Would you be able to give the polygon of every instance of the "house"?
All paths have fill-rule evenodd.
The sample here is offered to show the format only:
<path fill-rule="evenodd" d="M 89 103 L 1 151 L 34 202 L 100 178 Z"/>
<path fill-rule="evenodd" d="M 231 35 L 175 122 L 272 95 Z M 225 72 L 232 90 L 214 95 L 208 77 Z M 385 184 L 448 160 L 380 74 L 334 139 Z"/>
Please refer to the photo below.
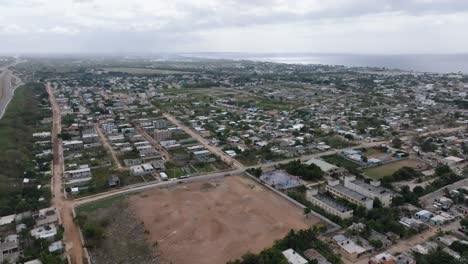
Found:
<path fill-rule="evenodd" d="M 65 171 L 64 173 L 64 177 L 68 179 L 76 179 L 87 178 L 92 176 L 91 169 L 89 168 L 79 168 L 81 169 Z"/>
<path fill-rule="evenodd" d="M 3 239 L 0 239 L 0 263 L 2 263 L 5 261 L 9 261 L 6 263 L 16 263 L 18 259 L 20 254 L 19 245 L 19 239 L 18 235 L 14 234 L 8 236 Z"/>
<path fill-rule="evenodd" d="M 415 214 L 415 218 L 418 219 L 423 220 L 421 221 L 429 222 L 432 217 L 434 216 L 433 213 L 427 210 L 422 210 L 420 211 Z"/>
<path fill-rule="evenodd" d="M 339 248 L 340 249 L 340 253 L 346 258 L 352 261 L 356 260 L 369 251 L 365 248 L 357 244 L 357 243 L 343 235 L 344 234 L 334 235 L 333 240 Z"/>
<path fill-rule="evenodd" d="M 170 130 L 166 129 L 164 130 L 154 130 L 154 139 L 158 142 L 167 140 L 171 138 L 172 134 L 172 132 Z"/>
<path fill-rule="evenodd" d="M 64 251 L 64 246 L 62 242 L 63 241 L 58 241 L 51 243 L 48 248 L 48 251 L 51 253 L 56 252 L 60 252 L 60 253 Z"/>
<path fill-rule="evenodd" d="M 156 169 L 149 163 L 144 163 L 144 164 L 132 166 L 130 168 L 130 174 L 133 176 L 142 176 L 149 175 L 156 171 Z"/>
<path fill-rule="evenodd" d="M 395 264 L 416 264 L 416 260 L 411 256 L 407 254 L 404 253 L 396 256 L 395 257 Z"/>
<path fill-rule="evenodd" d="M 62 144 L 64 149 L 73 150 L 79 150 L 83 148 L 84 146 L 84 145 L 83 141 L 79 140 L 70 140 L 68 141 L 62 141 Z"/>
<path fill-rule="evenodd" d="M 197 160 L 202 161 L 208 161 L 206 160 L 210 157 L 211 153 L 210 151 L 206 150 L 199 150 L 201 151 L 197 151 L 193 152 L 194 155 Z"/>
<path fill-rule="evenodd" d="M 389 253 L 383 252 L 370 258 L 369 263 L 370 264 L 395 264 L 395 257 Z"/>
<path fill-rule="evenodd" d="M 352 218 L 353 214 L 353 210 L 339 203 L 335 200 L 329 197 L 319 193 L 317 189 L 311 189 L 306 191 L 306 199 L 312 203 L 312 204 L 321 208 L 328 213 L 339 217 L 342 219 Z"/>
<path fill-rule="evenodd" d="M 35 237 L 37 239 L 42 239 L 53 240 L 57 234 L 57 229 L 55 225 L 51 224 L 52 225 L 48 225 L 35 228 L 30 231 L 31 236 Z"/>
<path fill-rule="evenodd" d="M 308 250 L 304 251 L 304 256 L 310 261 L 316 260 L 317 264 L 331 264 L 331 262 L 327 261 L 325 257 L 323 257 L 316 249 L 310 248 L 312 249 L 306 249 Z"/>
<path fill-rule="evenodd" d="M 14 215 L 11 215 L 0 217 L 0 226 L 12 224 L 15 220 L 16 214 L 12 214 Z"/>
<path fill-rule="evenodd" d="M 118 187 L 120 186 L 120 178 L 116 175 L 111 175 L 110 177 L 109 175 L 108 182 L 108 186 L 109 188 Z"/>
<path fill-rule="evenodd" d="M 36 213 L 38 214 L 33 214 L 33 219 L 35 219 L 36 223 L 35 222 L 35 227 L 39 227 L 51 225 L 55 225 L 59 223 L 59 218 L 56 209 L 52 207 L 41 209 Z"/>
<path fill-rule="evenodd" d="M 290 248 L 282 252 L 283 256 L 285 257 L 289 264 L 306 264 L 309 262 L 294 250 Z"/>

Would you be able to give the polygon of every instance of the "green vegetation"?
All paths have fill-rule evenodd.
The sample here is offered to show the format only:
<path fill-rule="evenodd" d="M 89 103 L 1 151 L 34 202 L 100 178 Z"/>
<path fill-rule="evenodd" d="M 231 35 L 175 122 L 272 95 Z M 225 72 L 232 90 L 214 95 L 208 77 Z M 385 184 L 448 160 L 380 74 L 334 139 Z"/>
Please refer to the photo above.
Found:
<path fill-rule="evenodd" d="M 309 164 L 311 165 L 304 164 L 299 160 L 295 160 L 290 162 L 289 163 L 280 165 L 281 168 L 285 169 L 288 173 L 296 176 L 300 176 L 303 180 L 310 181 L 316 181 L 322 179 L 323 175 L 323 173 L 320 168 L 316 165 L 314 164 Z"/>
<path fill-rule="evenodd" d="M 301 230 L 297 231 L 291 230 L 283 239 L 276 241 L 272 247 L 264 250 L 258 254 L 246 253 L 241 259 L 229 262 L 227 264 L 288 264 L 282 253 L 282 251 L 292 248 L 301 255 L 308 249 L 313 248 L 323 255 L 327 260 L 334 264 L 340 264 L 342 262 L 339 256 L 333 253 L 332 249 L 323 241 L 318 236 L 320 232 L 316 229 L 310 229 L 306 230 Z"/>
<path fill-rule="evenodd" d="M 383 183 L 389 183 L 397 181 L 408 181 L 413 179 L 416 178 L 422 177 L 424 175 L 420 172 L 415 170 L 414 168 L 405 166 L 399 169 L 392 174 L 393 175 L 383 177 L 382 180 Z"/>
<path fill-rule="evenodd" d="M 124 195 L 115 195 L 117 196 L 112 196 L 108 198 L 102 199 L 95 202 L 79 206 L 77 209 L 77 213 L 79 214 L 81 213 L 85 213 L 97 210 L 97 209 L 106 208 L 111 206 L 116 202 L 124 200 L 128 196 Z"/>
<path fill-rule="evenodd" d="M 49 188 L 43 188 L 38 190 L 35 185 L 22 185 L 22 178 L 29 178 L 33 182 L 37 184 L 47 184 L 50 178 L 44 173 L 37 171 L 35 162 L 42 164 L 38 168 L 48 171 L 51 157 L 34 160 L 34 154 L 41 152 L 40 148 L 34 144 L 33 133 L 41 130 L 50 131 L 50 126 L 43 127 L 40 122 L 43 118 L 51 116 L 50 110 L 45 107 L 41 107 L 41 103 L 47 106 L 48 98 L 44 85 L 39 83 L 31 83 L 18 88 L 3 117 L 0 121 L 0 215 L 4 215 L 38 208 L 43 204 L 45 205 L 50 197 Z M 37 201 L 41 197 L 46 199 L 42 202 Z"/>
<path fill-rule="evenodd" d="M 334 155 L 322 156 L 321 159 L 322 159 L 329 163 L 333 164 L 339 167 L 342 167 L 346 169 L 350 172 L 354 174 L 360 174 L 359 167 L 361 166 L 356 163 L 346 159 L 336 154 L 332 154 Z"/>
<path fill-rule="evenodd" d="M 417 160 L 411 159 L 405 159 L 399 161 L 391 162 L 386 164 L 373 167 L 364 170 L 365 175 L 374 179 L 380 179 L 391 176 L 400 169 L 404 167 L 408 167 L 415 168 L 419 166 L 420 164 Z"/>
<path fill-rule="evenodd" d="M 447 165 L 439 165 L 435 171 L 435 175 L 436 179 L 424 188 L 420 186 L 416 187 L 411 192 L 408 186 L 401 186 L 400 196 L 394 197 L 392 201 L 393 205 L 397 206 L 406 203 L 410 203 L 419 206 L 418 201 L 419 197 L 437 190 L 438 189 L 458 181 L 462 179 L 462 177 L 458 176 L 454 173 L 451 170 Z"/>

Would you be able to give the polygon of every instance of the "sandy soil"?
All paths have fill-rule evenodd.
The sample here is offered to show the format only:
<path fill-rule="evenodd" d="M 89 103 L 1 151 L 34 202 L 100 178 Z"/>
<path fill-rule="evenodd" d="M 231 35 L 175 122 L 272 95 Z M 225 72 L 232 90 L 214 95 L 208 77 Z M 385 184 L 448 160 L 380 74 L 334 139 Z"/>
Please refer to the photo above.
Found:
<path fill-rule="evenodd" d="M 256 253 L 272 245 L 274 241 L 284 237 L 290 229 L 305 229 L 321 221 L 317 219 L 304 219 L 302 210 L 249 179 L 244 177 L 229 177 L 209 183 L 196 183 L 185 185 L 181 185 L 171 189 L 162 189 L 152 190 L 129 198 L 129 206 L 139 220 L 143 222 L 147 231 L 149 231 L 148 242 L 154 245 L 156 241 L 158 245 L 156 254 L 160 255 L 161 263 L 222 263 L 239 258 L 248 251 Z"/>

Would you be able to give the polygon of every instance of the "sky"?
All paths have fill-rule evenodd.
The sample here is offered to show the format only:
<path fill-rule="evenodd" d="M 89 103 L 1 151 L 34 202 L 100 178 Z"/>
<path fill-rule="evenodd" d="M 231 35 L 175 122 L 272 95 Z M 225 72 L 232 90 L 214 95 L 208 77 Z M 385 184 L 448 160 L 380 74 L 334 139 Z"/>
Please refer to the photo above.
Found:
<path fill-rule="evenodd" d="M 0 53 L 163 53 L 186 52 L 289 52 L 380 54 L 431 53 L 468 53 L 468 0 L 198 0 L 10 0 L 0 0 Z"/>

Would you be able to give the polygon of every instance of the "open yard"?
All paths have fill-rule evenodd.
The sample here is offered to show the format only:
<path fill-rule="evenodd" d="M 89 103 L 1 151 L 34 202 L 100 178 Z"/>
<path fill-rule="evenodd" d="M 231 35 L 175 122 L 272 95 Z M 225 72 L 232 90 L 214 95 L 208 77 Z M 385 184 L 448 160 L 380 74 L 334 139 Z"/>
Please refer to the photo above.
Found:
<path fill-rule="evenodd" d="M 420 164 L 421 166 L 420 162 L 414 159 L 405 159 L 403 160 L 389 163 L 382 165 L 377 166 L 366 169 L 363 171 L 365 175 L 374 179 L 380 179 L 386 176 L 392 175 L 395 172 L 399 169 L 403 167 L 408 167 L 417 168 Z"/>
<path fill-rule="evenodd" d="M 290 229 L 305 229 L 321 221 L 317 219 L 305 219 L 302 210 L 251 180 L 244 177 L 230 177 L 210 182 L 182 185 L 169 189 L 157 189 L 128 197 L 128 205 L 138 221 L 144 223 L 144 228 L 148 231 L 147 242 L 151 245 L 158 245 L 155 249 L 156 253 L 160 258 L 161 263 L 225 263 L 230 260 L 237 259 L 248 251 L 258 253 L 263 249 L 272 245 L 274 241 L 285 236 Z"/>

